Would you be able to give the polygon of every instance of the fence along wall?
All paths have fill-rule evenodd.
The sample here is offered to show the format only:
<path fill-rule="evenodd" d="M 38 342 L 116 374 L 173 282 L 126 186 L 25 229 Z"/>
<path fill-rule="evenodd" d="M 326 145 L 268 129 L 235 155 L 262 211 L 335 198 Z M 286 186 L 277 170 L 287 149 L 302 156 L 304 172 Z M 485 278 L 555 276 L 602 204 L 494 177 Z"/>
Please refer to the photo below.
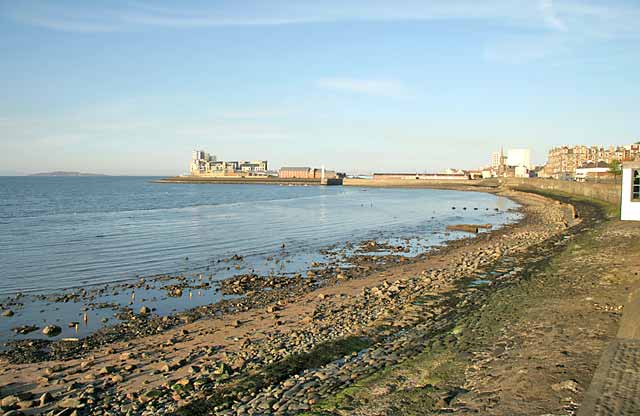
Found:
<path fill-rule="evenodd" d="M 505 178 L 503 183 L 507 186 L 514 187 L 530 188 L 543 190 L 558 191 L 581 196 L 597 199 L 618 205 L 621 200 L 621 185 L 618 183 L 606 183 L 608 184 L 582 182 L 564 181 L 548 179 L 535 179 L 531 178 L 527 179 L 509 178 Z"/>

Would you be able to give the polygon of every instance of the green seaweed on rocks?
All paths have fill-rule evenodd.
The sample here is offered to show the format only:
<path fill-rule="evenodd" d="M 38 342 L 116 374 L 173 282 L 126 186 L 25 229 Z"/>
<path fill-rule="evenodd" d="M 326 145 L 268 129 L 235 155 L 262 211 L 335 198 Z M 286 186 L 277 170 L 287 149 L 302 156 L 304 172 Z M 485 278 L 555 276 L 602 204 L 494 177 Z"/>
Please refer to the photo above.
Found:
<path fill-rule="evenodd" d="M 465 369 L 468 364 L 463 356 L 447 350 L 437 342 L 429 346 L 422 352 L 404 362 L 393 367 L 388 367 L 367 377 L 360 380 L 355 384 L 325 399 L 316 405 L 313 410 L 303 415 L 312 416 L 343 414 L 352 414 L 358 404 L 365 403 L 375 406 L 376 401 L 380 400 L 389 403 L 397 403 L 398 405 L 385 409 L 387 415 L 421 415 L 447 401 L 451 400 L 464 390 L 459 387 L 463 382 Z M 411 384 L 411 388 L 406 387 Z"/>
<path fill-rule="evenodd" d="M 213 391 L 211 395 L 205 399 L 197 400 L 179 409 L 176 414 L 186 416 L 205 415 L 227 406 L 243 394 L 247 394 L 258 391 L 265 387 L 279 383 L 307 369 L 318 368 L 349 355 L 363 350 L 371 346 L 373 342 L 370 338 L 353 336 L 335 340 L 318 345 L 309 352 L 292 354 L 281 360 L 265 367 L 258 372 L 242 376 L 237 380 L 230 384 Z"/>

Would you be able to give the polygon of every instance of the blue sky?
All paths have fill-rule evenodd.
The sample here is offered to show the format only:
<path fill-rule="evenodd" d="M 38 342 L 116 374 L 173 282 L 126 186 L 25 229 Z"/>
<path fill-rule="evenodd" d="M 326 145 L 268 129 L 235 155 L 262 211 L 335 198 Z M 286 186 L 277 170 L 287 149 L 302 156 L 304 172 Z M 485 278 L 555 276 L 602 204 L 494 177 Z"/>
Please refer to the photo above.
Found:
<path fill-rule="evenodd" d="M 435 171 L 448 167 L 478 167 L 489 163 L 490 153 L 502 147 L 530 147 L 538 164 L 545 161 L 548 148 L 563 144 L 626 144 L 640 140 L 640 42 L 640 3 L 634 1 L 470 0 L 346 0 L 119 2 L 0 0 L 0 174 L 56 170 L 76 170 L 115 174 L 175 174 L 185 172 L 192 149 L 203 148 L 225 159 L 268 159 L 272 165 L 321 165 L 351 172 L 403 170 Z"/>

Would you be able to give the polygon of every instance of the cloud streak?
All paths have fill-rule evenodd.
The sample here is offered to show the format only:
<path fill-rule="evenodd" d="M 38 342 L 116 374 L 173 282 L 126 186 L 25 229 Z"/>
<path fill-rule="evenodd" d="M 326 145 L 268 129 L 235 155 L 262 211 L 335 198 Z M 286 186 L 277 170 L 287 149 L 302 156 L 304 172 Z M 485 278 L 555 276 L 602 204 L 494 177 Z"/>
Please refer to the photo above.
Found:
<path fill-rule="evenodd" d="M 320 88 L 344 92 L 377 96 L 401 98 L 409 96 L 409 91 L 401 82 L 394 80 L 381 80 L 365 79 L 343 78 L 323 78 L 316 81 L 316 85 Z"/>
<path fill-rule="evenodd" d="M 25 0 L 17 2 L 7 2 L 0 11 L 3 16 L 21 23 L 59 31 L 78 32 L 99 32 L 134 31 L 146 28 L 174 28 L 178 29 L 212 27 L 241 26 L 279 26 L 354 21 L 409 21 L 464 20 L 484 21 L 509 27 L 519 27 L 566 32 L 570 28 L 587 33 L 594 25 L 607 32 L 622 32 L 627 36 L 633 26 L 637 28 L 631 32 L 638 35 L 637 19 L 640 14 L 640 8 L 612 2 L 605 7 L 588 0 L 578 0 L 555 3 L 551 0 L 482 0 L 449 0 L 445 1 L 413 0 L 398 0 L 393 2 L 378 0 L 323 1 L 299 0 L 295 1 L 271 0 L 266 8 L 264 1 L 254 0 L 209 3 L 203 7 L 163 7 L 147 2 L 128 3 L 119 7 L 105 7 L 104 3 L 84 2 L 71 4 L 67 2 L 45 2 L 41 0 Z"/>
<path fill-rule="evenodd" d="M 551 36 L 518 36 L 501 39 L 489 44 L 485 45 L 483 52 L 485 60 L 496 63 L 516 65 L 539 61 L 550 56 L 561 55 L 567 52 L 569 48 L 562 40 L 553 35 Z"/>

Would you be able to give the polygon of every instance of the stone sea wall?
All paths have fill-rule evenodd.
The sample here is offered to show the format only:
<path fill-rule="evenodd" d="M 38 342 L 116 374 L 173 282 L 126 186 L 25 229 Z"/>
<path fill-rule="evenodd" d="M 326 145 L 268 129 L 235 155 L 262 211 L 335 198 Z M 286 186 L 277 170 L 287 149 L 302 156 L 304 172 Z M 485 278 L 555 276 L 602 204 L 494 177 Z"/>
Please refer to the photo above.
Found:
<path fill-rule="evenodd" d="M 620 184 L 586 183 L 582 182 L 564 181 L 548 179 L 526 178 L 507 178 L 502 180 L 503 184 L 509 187 L 527 188 L 550 191 L 558 191 L 574 195 L 596 199 L 617 205 L 620 205 L 621 195 L 621 188 Z"/>
<path fill-rule="evenodd" d="M 345 178 L 342 185 L 349 186 L 385 187 L 412 187 L 435 188 L 444 187 L 473 186 L 488 186 L 487 181 L 479 180 L 446 180 L 424 179 L 420 180 L 402 179 L 367 179 Z M 494 181 L 494 186 L 497 185 L 497 181 Z"/>
<path fill-rule="evenodd" d="M 511 178 L 479 180 L 413 180 L 391 179 L 377 180 L 344 178 L 344 186 L 390 187 L 412 187 L 435 188 L 449 188 L 453 189 L 474 187 L 481 188 L 496 188 L 501 185 L 513 188 L 526 188 L 550 191 L 557 191 L 569 194 L 596 199 L 617 205 L 619 205 L 621 198 L 621 184 L 607 183 L 591 183 L 532 178 Z"/>

